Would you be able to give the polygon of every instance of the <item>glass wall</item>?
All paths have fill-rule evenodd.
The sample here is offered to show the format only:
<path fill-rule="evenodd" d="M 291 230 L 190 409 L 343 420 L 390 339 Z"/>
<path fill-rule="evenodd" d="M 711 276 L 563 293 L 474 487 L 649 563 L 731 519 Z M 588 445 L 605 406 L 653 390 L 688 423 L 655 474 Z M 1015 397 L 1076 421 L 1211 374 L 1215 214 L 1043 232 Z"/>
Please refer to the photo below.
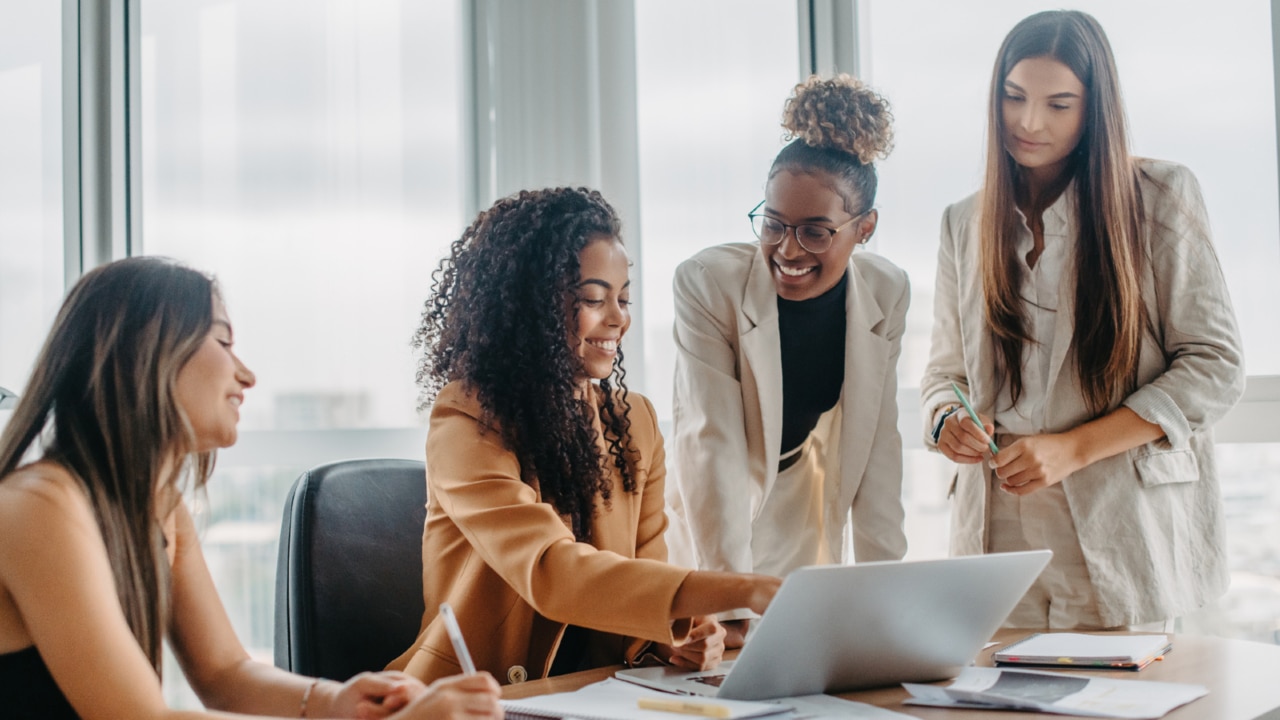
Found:
<path fill-rule="evenodd" d="M 60 3 L 0 0 L 0 95 L 5 105 L 0 114 L 0 387 L 21 393 L 41 344 L 61 300 L 64 281 L 62 173 L 62 16 Z M 0 428 L 7 420 L 10 411 L 0 409 Z"/>
<path fill-rule="evenodd" d="M 272 434 L 285 431 L 296 445 L 299 432 L 416 427 L 426 435 L 416 411 L 415 361 L 409 344 L 438 259 L 462 230 L 459 85 L 460 21 L 457 4 L 395 0 L 144 0 L 141 4 L 143 235 L 144 253 L 172 256 L 216 275 L 228 305 L 240 355 L 259 377 L 242 408 L 242 445 L 269 448 L 254 459 L 229 453 L 208 486 L 207 505 L 199 515 L 208 562 L 241 639 L 256 658 L 272 661 L 274 572 L 281 511 L 287 489 L 303 469 L 325 458 L 323 440 L 310 439 L 316 459 L 282 464 L 271 456 Z"/>
<path fill-rule="evenodd" d="M 781 107 L 799 78 L 797 4 L 763 0 L 701 0 L 695 4 L 678 0 L 644 0 L 636 4 L 637 85 L 640 168 L 643 289 L 636 301 L 644 304 L 646 387 L 660 418 L 670 419 L 675 352 L 671 334 L 674 317 L 671 282 L 676 266 L 704 247 L 732 241 L 755 242 L 746 215 L 763 197 L 766 174 L 781 145 Z"/>

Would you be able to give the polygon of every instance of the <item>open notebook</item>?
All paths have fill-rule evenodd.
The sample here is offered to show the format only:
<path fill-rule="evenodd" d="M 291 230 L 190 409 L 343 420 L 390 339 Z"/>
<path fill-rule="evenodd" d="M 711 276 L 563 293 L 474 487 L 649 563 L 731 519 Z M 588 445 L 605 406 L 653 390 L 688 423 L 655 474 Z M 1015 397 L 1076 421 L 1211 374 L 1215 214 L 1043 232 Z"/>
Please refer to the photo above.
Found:
<path fill-rule="evenodd" d="M 670 668 L 640 668 L 617 671 L 617 678 L 659 689 L 686 694 L 750 700 L 844 691 L 906 682 L 926 682 L 954 677 L 971 662 L 1048 562 L 1052 552 L 1041 550 L 910 562 L 883 562 L 800 568 L 789 575 L 736 660 L 712 671 L 691 673 Z"/>

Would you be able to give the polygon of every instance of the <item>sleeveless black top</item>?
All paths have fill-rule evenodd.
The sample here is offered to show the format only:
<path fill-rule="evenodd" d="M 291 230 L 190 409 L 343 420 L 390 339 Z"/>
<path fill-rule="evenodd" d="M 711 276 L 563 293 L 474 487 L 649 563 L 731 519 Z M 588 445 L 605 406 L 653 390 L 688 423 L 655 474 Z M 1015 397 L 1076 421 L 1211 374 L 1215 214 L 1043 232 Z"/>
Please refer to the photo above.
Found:
<path fill-rule="evenodd" d="M 50 674 L 35 645 L 25 649 L 6 654 L 0 654 L 0 695 L 3 699 L 4 717 L 14 720 L 80 720 Z"/>

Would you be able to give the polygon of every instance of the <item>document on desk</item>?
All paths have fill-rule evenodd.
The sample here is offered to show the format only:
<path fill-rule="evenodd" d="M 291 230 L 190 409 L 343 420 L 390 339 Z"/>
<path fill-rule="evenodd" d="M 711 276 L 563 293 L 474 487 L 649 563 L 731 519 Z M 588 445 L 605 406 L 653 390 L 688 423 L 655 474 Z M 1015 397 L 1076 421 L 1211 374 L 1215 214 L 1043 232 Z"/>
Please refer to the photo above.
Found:
<path fill-rule="evenodd" d="M 679 720 L 678 715 L 736 720 L 742 718 L 764 718 L 772 720 L 915 720 L 909 716 L 874 706 L 825 695 L 816 695 L 764 701 L 738 701 L 713 698 L 695 698 L 658 691 L 612 678 L 583 687 L 576 691 L 502 701 L 507 720 Z M 669 711 L 641 708 L 642 700 L 651 707 L 673 703 L 690 705 L 687 709 Z"/>
<path fill-rule="evenodd" d="M 902 683 L 912 696 L 904 702 L 911 704 L 950 707 L 1003 709 L 1094 717 L 1139 719 L 1160 718 L 1172 710 L 1207 694 L 1207 688 L 1191 684 L 1113 679 L 1049 672 L 978 667 L 968 667 L 947 687 Z"/>

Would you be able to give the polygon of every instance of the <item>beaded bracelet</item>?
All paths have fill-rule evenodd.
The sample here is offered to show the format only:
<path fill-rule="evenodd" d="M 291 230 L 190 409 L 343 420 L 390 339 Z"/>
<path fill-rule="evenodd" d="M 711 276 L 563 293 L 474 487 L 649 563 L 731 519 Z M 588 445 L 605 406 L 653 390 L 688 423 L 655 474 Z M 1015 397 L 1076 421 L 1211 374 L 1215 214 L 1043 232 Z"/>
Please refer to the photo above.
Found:
<path fill-rule="evenodd" d="M 305 719 L 309 701 L 313 691 L 320 681 L 320 678 L 315 678 L 305 690 L 300 703 L 299 717 Z"/>

